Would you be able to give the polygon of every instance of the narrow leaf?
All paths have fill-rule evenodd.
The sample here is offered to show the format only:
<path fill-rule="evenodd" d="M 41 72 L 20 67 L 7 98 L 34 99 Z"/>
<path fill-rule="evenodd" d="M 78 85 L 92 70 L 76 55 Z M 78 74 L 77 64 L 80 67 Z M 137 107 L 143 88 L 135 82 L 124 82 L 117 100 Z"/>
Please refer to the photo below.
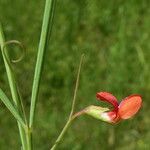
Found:
<path fill-rule="evenodd" d="M 54 9 L 56 0 L 46 0 L 44 14 L 42 28 L 40 39 L 38 50 L 36 65 L 35 69 L 34 78 L 32 89 L 31 104 L 30 109 L 30 113 L 29 126 L 32 127 L 34 119 L 35 110 L 37 98 L 39 89 L 39 85 L 41 76 L 42 68 L 44 57 L 44 55 L 48 41 L 49 40 L 52 28 L 53 22 Z"/>
<path fill-rule="evenodd" d="M 4 92 L 0 89 L 0 98 L 1 100 L 5 105 L 8 109 L 18 121 L 22 126 L 24 129 L 26 126 L 22 118 L 17 110 L 13 105 Z"/>

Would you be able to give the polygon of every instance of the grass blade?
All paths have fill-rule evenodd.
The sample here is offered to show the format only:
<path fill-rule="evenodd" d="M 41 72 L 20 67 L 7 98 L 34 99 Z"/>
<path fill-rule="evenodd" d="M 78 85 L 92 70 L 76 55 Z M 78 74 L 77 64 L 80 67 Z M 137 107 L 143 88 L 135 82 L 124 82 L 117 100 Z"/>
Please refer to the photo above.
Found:
<path fill-rule="evenodd" d="M 26 126 L 22 118 L 17 110 L 13 105 L 4 92 L 0 89 L 0 98 L 1 100 L 5 105 L 8 109 L 18 121 L 22 126 L 25 130 Z"/>
<path fill-rule="evenodd" d="M 52 20 L 54 13 L 55 0 L 46 0 L 45 7 L 43 22 L 42 27 L 41 35 L 39 45 L 36 64 L 35 70 L 33 83 L 32 90 L 31 101 L 30 112 L 29 127 L 31 128 L 33 124 L 34 117 L 36 104 L 38 92 L 39 90 L 39 85 L 41 74 L 43 62 L 45 50 L 46 50 L 47 43 L 50 37 L 51 29 L 52 29 L 53 19 Z"/>

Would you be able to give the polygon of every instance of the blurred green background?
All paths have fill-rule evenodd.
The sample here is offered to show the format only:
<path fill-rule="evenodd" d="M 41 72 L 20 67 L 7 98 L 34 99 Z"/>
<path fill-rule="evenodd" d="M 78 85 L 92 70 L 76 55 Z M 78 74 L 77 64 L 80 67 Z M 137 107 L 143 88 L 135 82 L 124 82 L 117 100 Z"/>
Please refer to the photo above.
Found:
<path fill-rule="evenodd" d="M 95 94 L 99 91 L 108 91 L 113 93 L 119 100 L 133 93 L 138 93 L 142 95 L 143 99 L 143 107 L 140 112 L 135 118 L 125 121 L 113 126 L 86 116 L 82 116 L 76 120 L 66 134 L 63 142 L 59 145 L 58 149 L 63 150 L 116 150 L 150 150 L 150 134 L 149 130 L 150 124 L 150 111 L 149 107 L 150 103 L 150 41 L 150 0 L 94 0 L 57 0 L 56 12 L 55 14 L 52 35 L 46 54 L 44 68 L 42 75 L 38 104 L 37 104 L 35 125 L 34 134 L 34 150 L 47 150 L 54 142 L 66 121 L 70 110 L 74 87 L 77 69 L 80 57 L 82 53 L 86 54 L 82 70 L 79 90 L 78 93 L 76 111 L 92 104 L 97 105 L 104 105 L 96 101 Z M 25 59 L 21 62 L 14 65 L 14 67 L 28 113 L 30 104 L 30 99 L 34 69 L 41 27 L 44 5 L 45 1 L 37 0 L 0 0 L 0 21 L 2 22 L 7 40 L 17 39 L 23 43 L 26 47 L 27 51 Z M 20 144 L 17 126 L 14 119 L 1 102 L 0 117 L 0 150 L 20 150 Z M 2 58 L 0 53 L 0 87 L 10 95 L 4 66 Z"/>

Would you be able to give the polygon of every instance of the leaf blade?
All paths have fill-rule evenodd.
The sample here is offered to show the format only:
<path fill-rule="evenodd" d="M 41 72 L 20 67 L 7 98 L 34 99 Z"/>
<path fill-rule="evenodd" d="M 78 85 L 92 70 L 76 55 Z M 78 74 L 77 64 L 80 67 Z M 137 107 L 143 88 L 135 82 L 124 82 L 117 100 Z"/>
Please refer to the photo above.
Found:
<path fill-rule="evenodd" d="M 1 100 L 7 108 L 12 114 L 15 118 L 17 120 L 19 121 L 17 122 L 21 122 L 20 123 L 24 129 L 25 127 L 26 129 L 26 126 L 22 118 L 19 113 L 15 107 L 11 102 L 4 92 L 3 93 L 2 89 L 0 89 L 0 98 Z"/>

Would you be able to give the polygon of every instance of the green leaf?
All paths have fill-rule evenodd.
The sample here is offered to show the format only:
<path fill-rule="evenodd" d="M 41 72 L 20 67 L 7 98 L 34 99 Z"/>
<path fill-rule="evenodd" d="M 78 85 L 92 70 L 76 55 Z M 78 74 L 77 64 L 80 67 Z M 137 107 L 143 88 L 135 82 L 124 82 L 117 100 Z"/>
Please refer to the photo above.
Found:
<path fill-rule="evenodd" d="M 25 130 L 26 126 L 22 118 L 19 113 L 15 107 L 11 102 L 6 95 L 2 90 L 1 88 L 0 91 L 0 98 L 1 100 L 12 114 L 16 119 L 17 121 L 18 119 L 18 121 L 22 126 Z"/>
<path fill-rule="evenodd" d="M 39 89 L 39 85 L 41 76 L 42 67 L 44 58 L 44 54 L 50 37 L 53 23 L 54 10 L 56 2 L 56 0 L 46 0 L 45 7 L 45 9 L 43 19 L 42 29 L 40 39 L 38 50 L 37 59 L 35 68 L 34 79 L 32 89 L 31 103 L 30 110 L 30 115 L 29 124 L 30 128 L 32 127 L 34 119 L 36 103 Z"/>

